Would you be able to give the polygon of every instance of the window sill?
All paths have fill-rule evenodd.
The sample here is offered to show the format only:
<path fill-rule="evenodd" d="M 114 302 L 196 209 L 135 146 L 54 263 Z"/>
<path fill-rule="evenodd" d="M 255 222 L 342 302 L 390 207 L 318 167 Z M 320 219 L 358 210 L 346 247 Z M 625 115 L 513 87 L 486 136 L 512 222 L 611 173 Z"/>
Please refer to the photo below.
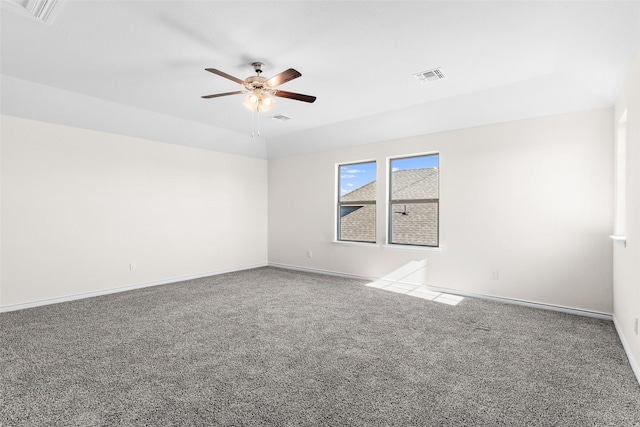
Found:
<path fill-rule="evenodd" d="M 609 236 L 611 239 L 620 244 L 624 247 L 626 247 L 626 236 L 620 235 L 613 235 Z"/>
<path fill-rule="evenodd" d="M 381 246 L 386 249 L 412 250 L 416 251 L 439 252 L 443 251 L 441 247 L 421 246 L 410 245 L 393 244 L 385 244 Z"/>
<path fill-rule="evenodd" d="M 349 241 L 342 241 L 334 240 L 330 243 L 338 245 L 353 246 L 371 247 L 372 248 L 379 247 L 380 245 L 376 243 L 363 242 Z"/>
<path fill-rule="evenodd" d="M 385 249 L 410 250 L 416 251 L 431 252 L 441 252 L 443 247 L 416 246 L 414 245 L 388 244 L 383 244 L 364 242 L 347 241 L 343 241 L 333 240 L 331 244 L 347 246 L 377 248 L 381 247 Z"/>

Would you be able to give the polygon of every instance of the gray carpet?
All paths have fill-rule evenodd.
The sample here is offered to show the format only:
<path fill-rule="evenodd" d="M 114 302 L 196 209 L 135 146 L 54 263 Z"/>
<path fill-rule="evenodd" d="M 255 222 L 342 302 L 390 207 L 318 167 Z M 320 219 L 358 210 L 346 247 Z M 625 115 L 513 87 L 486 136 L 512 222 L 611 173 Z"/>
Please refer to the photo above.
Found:
<path fill-rule="evenodd" d="M 317 425 L 344 426 L 640 426 L 640 390 L 611 322 L 467 298 L 456 307 L 364 286 L 361 281 L 269 268 L 262 268 L 8 313 L 0 314 L 2 403 L 0 418 L 3 426 L 132 426 L 255 425 L 294 426 Z"/>

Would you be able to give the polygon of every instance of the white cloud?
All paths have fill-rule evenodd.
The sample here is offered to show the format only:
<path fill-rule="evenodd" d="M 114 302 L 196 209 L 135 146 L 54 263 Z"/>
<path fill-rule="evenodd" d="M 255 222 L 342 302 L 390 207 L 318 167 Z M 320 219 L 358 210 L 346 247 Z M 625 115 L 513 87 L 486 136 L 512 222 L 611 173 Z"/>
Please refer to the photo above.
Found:
<path fill-rule="evenodd" d="M 342 177 L 340 178 L 346 179 L 351 178 L 355 178 L 355 175 L 351 174 L 345 174 L 340 176 Z"/>
<path fill-rule="evenodd" d="M 355 184 L 351 183 L 347 183 L 346 185 L 350 187 L 351 187 Z"/>
<path fill-rule="evenodd" d="M 395 167 L 393 168 L 392 169 L 393 173 L 394 172 L 399 170 L 399 168 Z"/>
<path fill-rule="evenodd" d="M 345 171 L 350 174 L 355 174 L 365 172 L 364 170 L 353 169 L 349 169 Z"/>

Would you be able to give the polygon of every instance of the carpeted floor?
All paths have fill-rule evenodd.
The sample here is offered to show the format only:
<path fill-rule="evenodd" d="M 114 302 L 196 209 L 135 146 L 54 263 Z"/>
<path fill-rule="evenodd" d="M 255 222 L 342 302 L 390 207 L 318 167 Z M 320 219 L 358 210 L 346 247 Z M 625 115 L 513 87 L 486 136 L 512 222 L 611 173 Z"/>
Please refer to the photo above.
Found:
<path fill-rule="evenodd" d="M 3 426 L 203 426 L 207 425 L 342 426 L 640 426 L 640 389 L 611 322 L 468 298 L 453 306 L 364 286 L 361 281 L 269 268 L 251 270 L 8 313 L 0 315 L 1 422 Z"/>

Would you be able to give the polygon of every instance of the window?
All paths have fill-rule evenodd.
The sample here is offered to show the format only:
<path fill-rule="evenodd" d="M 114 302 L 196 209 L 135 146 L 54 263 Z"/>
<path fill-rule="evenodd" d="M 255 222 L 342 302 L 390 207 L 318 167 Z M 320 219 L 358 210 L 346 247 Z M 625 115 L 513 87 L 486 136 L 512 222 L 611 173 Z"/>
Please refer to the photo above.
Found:
<path fill-rule="evenodd" d="M 367 242 L 376 242 L 376 161 L 338 165 L 338 187 L 339 191 L 338 202 L 338 221 L 337 240 L 344 241 Z"/>
<path fill-rule="evenodd" d="M 434 154 L 391 159 L 389 165 L 389 243 L 394 244 L 427 246 L 438 246 L 439 229 L 438 225 L 439 209 L 439 154 Z"/>
<path fill-rule="evenodd" d="M 615 213 L 614 234 L 620 236 L 624 236 L 626 232 L 626 164 L 627 160 L 626 155 L 627 114 L 626 109 L 619 121 L 616 148 L 616 171 L 615 200 L 616 200 Z"/>

